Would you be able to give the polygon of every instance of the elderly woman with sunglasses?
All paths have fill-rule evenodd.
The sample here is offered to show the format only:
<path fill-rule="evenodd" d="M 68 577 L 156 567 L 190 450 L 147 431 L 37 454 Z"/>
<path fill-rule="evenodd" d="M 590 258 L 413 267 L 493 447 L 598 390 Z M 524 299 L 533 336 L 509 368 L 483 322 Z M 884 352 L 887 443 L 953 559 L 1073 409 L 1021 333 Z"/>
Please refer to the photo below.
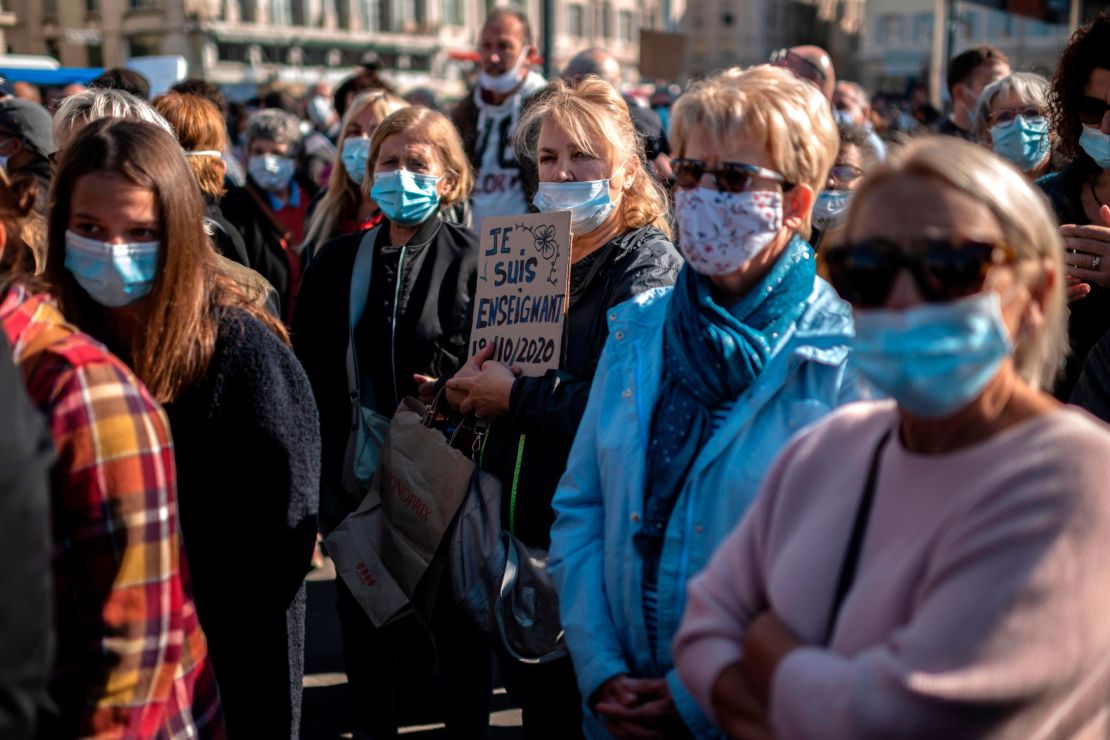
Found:
<path fill-rule="evenodd" d="M 1064 375 L 1054 392 L 1062 400 L 1069 399 L 1089 350 L 1110 327 L 1110 122 L 1110 64 L 1105 53 L 1110 46 L 1110 16 L 1100 16 L 1076 32 L 1061 55 L 1052 83 L 1049 114 L 1058 152 L 1069 163 L 1059 172 L 1044 176 L 1036 183 L 1050 199 L 1064 240 L 1066 276 L 1071 303 L 1069 322 L 1070 351 Z"/>
<path fill-rule="evenodd" d="M 683 608 L 686 579 L 699 570 L 751 503 L 770 462 L 792 434 L 861 391 L 846 363 L 852 328 L 849 308 L 816 273 L 814 256 L 806 240 L 810 211 L 837 152 L 837 134 L 827 102 L 814 87 L 783 69 L 763 66 L 725 73 L 696 87 L 675 103 L 670 134 L 677 151 L 675 208 L 681 248 L 687 259 L 674 287 L 649 290 L 608 312 L 610 332 L 566 469 L 555 496 L 550 567 L 558 590 L 563 628 L 587 709 L 586 734 L 592 737 L 713 737 L 714 729 L 675 674 L 669 646 Z"/>
<path fill-rule="evenodd" d="M 731 735 L 748 737 L 764 729 L 781 738 L 1106 737 L 1110 728 L 1104 706 L 1110 682 L 1110 567 L 1104 544 L 1110 536 L 1110 431 L 1081 411 L 1062 405 L 1040 389 L 1053 380 L 1063 354 L 1065 309 L 1060 239 L 1045 202 L 1020 174 L 975 145 L 947 138 L 922 140 L 867 178 L 850 207 L 843 241 L 827 252 L 832 284 L 853 304 L 856 334 L 852 357 L 866 377 L 893 400 L 851 404 L 795 438 L 776 460 L 748 516 L 690 585 L 687 610 L 674 645 L 679 674 L 704 709 Z"/>
<path fill-rule="evenodd" d="M 1052 151 L 1048 120 L 1046 116 L 1049 82 L 1040 75 L 1018 72 L 993 82 L 983 89 L 976 107 L 975 132 L 979 142 L 989 147 L 997 154 L 1013 164 L 1031 179 L 1041 178 L 1050 168 Z"/>

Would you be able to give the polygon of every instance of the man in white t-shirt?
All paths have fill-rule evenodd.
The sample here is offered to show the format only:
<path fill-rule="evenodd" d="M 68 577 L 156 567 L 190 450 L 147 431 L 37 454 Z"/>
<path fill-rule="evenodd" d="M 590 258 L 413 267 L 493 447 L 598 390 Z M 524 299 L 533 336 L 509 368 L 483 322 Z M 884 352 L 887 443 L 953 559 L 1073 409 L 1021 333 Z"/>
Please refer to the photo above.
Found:
<path fill-rule="evenodd" d="M 472 227 L 479 229 L 483 218 L 528 213 L 535 188 L 535 173 L 522 171 L 513 153 L 512 138 L 526 100 L 547 84 L 542 76 L 530 70 L 528 59 L 535 52 L 529 20 L 521 11 L 510 8 L 494 8 L 487 17 L 479 36 L 480 72 L 478 85 L 453 110 L 452 119 L 459 131 L 477 177 L 473 197 Z"/>

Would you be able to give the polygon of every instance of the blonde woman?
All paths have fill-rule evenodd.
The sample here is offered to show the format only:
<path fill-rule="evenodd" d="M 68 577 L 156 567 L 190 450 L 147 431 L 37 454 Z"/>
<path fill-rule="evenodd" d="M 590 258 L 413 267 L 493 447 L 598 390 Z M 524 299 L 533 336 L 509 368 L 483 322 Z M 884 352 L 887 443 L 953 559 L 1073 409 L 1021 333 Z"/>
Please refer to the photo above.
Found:
<path fill-rule="evenodd" d="M 360 95 L 353 100 L 343 118 L 336 157 L 326 189 L 310 205 L 309 221 L 301 251 L 302 259 L 306 266 L 310 264 L 315 254 L 326 242 L 346 234 L 365 231 L 381 222 L 382 214 L 377 205 L 363 188 L 372 137 L 379 123 L 392 113 L 408 105 L 402 100 L 383 90 L 374 90 Z"/>
<path fill-rule="evenodd" d="M 839 137 L 826 99 L 809 83 L 785 69 L 763 66 L 709 80 L 681 97 L 671 113 L 671 140 L 677 154 L 675 208 L 680 247 L 687 261 L 672 290 L 653 290 L 611 310 L 608 317 L 610 333 L 566 469 L 555 496 L 550 568 L 558 590 L 562 621 L 583 697 L 591 711 L 585 727 L 590 737 L 712 737 L 712 726 L 675 674 L 669 646 L 683 608 L 686 583 L 746 512 L 771 461 L 794 432 L 860 392 L 846 364 L 852 328 L 849 308 L 816 273 L 812 251 L 806 241 L 812 207 L 836 155 Z"/>
<path fill-rule="evenodd" d="M 319 407 L 323 452 L 320 527 L 326 535 L 361 502 L 361 492 L 343 489 L 343 463 L 350 422 L 346 362 L 351 281 L 360 242 L 369 237 L 373 251 L 369 298 L 354 333 L 357 366 L 371 385 L 379 414 L 390 416 L 404 397 L 419 393 L 415 375 L 450 377 L 465 358 L 472 297 L 476 289 L 478 240 L 472 231 L 443 219 L 442 212 L 469 196 L 474 181 L 457 131 L 445 116 L 425 108 L 405 107 L 384 118 L 371 139 L 366 183 L 384 218 L 370 232 L 346 234 L 324 245 L 307 271 L 293 319 L 294 348 L 308 374 Z M 337 581 L 339 611 L 357 731 L 377 738 L 396 735 L 396 711 L 397 661 L 402 653 L 409 664 L 418 664 L 426 632 L 410 618 L 376 630 L 348 589 Z M 467 632 L 465 622 L 450 609 L 451 598 L 441 598 L 433 622 L 448 690 L 448 727 L 467 736 L 479 736 L 488 723 L 490 654 L 481 639 Z"/>
<path fill-rule="evenodd" d="M 832 282 L 854 308 L 856 333 L 852 361 L 892 400 L 851 405 L 794 439 L 774 464 L 751 512 L 689 589 L 689 605 L 674 647 L 681 678 L 705 710 L 730 734 L 747 734 L 760 724 L 780 738 L 1106 737 L 1110 729 L 1105 709 L 1110 673 L 1110 567 L 1104 549 L 1110 534 L 1110 432 L 1082 411 L 1063 406 L 1044 392 L 1056 378 L 1067 342 L 1061 240 L 1047 203 L 1021 175 L 978 147 L 960 141 L 932 139 L 917 143 L 865 181 L 850 207 L 843 240 L 827 254 Z"/>
<path fill-rule="evenodd" d="M 537 378 L 515 377 L 509 367 L 489 360 L 489 352 L 477 354 L 447 385 L 449 399 L 460 408 L 493 419 L 481 464 L 499 476 L 516 507 L 506 514 L 503 526 L 532 548 L 548 549 L 554 514 L 550 503 L 566 463 L 610 328 L 608 323 L 614 307 L 650 289 L 672 285 L 682 262 L 670 239 L 666 196 L 655 178 L 643 166 L 642 149 L 626 104 L 612 86 L 593 76 L 574 82 L 553 81 L 525 113 L 516 132 L 517 160 L 538 170 L 539 186 L 533 204 L 541 210 L 571 210 L 572 220 L 570 295 L 564 354 L 559 370 Z M 518 664 L 501 651 L 501 666 L 509 690 L 523 709 L 523 721 L 529 737 L 571 738 L 581 734 L 581 704 L 569 659 L 541 666 Z"/>

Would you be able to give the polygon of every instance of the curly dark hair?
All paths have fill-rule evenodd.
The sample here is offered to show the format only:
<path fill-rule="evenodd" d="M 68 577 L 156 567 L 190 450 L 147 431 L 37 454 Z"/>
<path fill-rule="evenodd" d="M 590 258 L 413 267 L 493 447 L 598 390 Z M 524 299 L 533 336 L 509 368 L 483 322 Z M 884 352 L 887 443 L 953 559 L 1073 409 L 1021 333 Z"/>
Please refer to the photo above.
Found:
<path fill-rule="evenodd" d="M 1110 13 L 1103 13 L 1074 33 L 1060 57 L 1052 80 L 1049 98 L 1049 113 L 1052 129 L 1056 134 L 1058 151 L 1067 160 L 1090 159 L 1078 144 L 1082 131 L 1082 124 L 1078 116 L 1078 108 L 1092 71 L 1099 68 L 1110 69 L 1106 51 L 1110 46 Z"/>

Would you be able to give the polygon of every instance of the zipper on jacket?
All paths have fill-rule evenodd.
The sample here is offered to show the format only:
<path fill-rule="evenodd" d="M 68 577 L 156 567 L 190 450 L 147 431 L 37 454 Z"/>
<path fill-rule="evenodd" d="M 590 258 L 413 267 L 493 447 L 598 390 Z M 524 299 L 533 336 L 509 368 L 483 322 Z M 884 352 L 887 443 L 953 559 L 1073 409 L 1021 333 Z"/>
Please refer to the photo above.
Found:
<path fill-rule="evenodd" d="M 402 246 L 399 255 L 395 288 L 395 292 L 391 323 L 391 364 L 393 384 L 395 401 L 395 405 L 400 403 L 399 389 L 396 371 L 396 363 L 395 359 L 396 351 L 395 338 L 396 340 L 396 327 L 400 292 L 403 279 L 403 269 L 406 246 Z"/>

